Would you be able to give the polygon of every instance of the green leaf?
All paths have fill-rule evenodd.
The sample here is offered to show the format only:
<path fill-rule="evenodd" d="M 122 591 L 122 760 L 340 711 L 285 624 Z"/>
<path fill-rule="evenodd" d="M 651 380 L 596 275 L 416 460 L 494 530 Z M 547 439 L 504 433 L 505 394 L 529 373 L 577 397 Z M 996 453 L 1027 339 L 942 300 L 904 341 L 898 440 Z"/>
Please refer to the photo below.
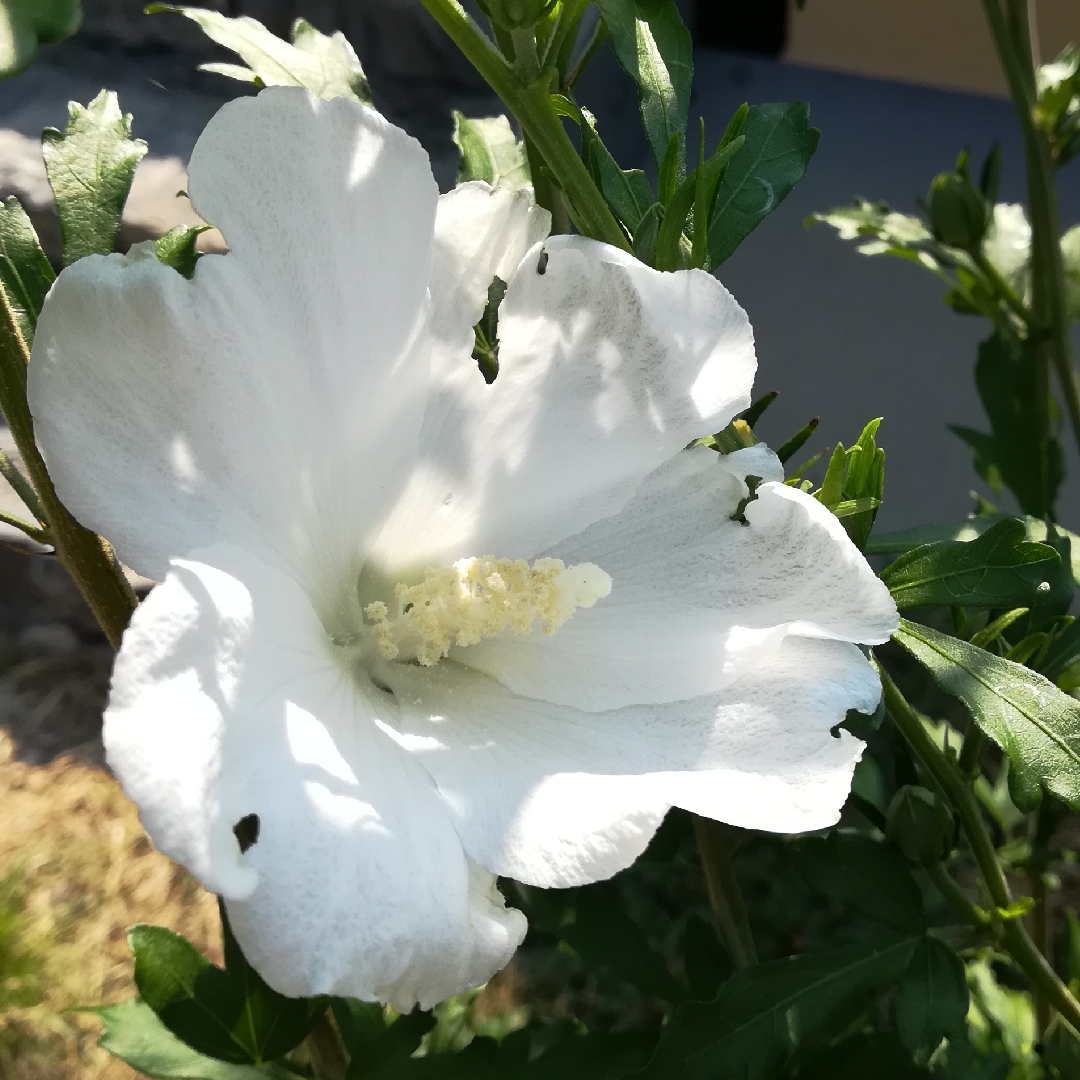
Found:
<path fill-rule="evenodd" d="M 461 153 L 457 177 L 457 184 L 479 179 L 495 187 L 518 189 L 530 186 L 531 181 L 524 144 L 518 140 L 505 115 L 474 119 L 467 118 L 461 112 L 453 110 L 454 125 L 453 138 Z"/>
<path fill-rule="evenodd" d="M 1051 1025 L 1044 1040 L 1043 1059 L 1045 1064 L 1054 1068 L 1063 1080 L 1073 1080 L 1080 1075 L 1080 1034 L 1059 1014 Z"/>
<path fill-rule="evenodd" d="M 138 925 L 128 930 L 128 941 L 135 958 L 135 981 L 141 996 L 172 1032 L 196 1050 L 223 1061 L 252 1065 L 277 1059 L 299 1044 L 325 1010 L 326 1001 L 287 998 L 272 990 L 246 962 L 232 936 L 222 908 L 226 969 L 216 968 L 182 937 L 162 927 Z"/>
<path fill-rule="evenodd" d="M 964 964 L 953 950 L 936 938 L 926 937 L 918 944 L 898 988 L 896 1004 L 896 1021 L 898 1035 L 911 1054 L 921 1063 L 927 1062 L 943 1038 L 955 1039 L 963 1037 L 969 1001 Z"/>
<path fill-rule="evenodd" d="M 87 107 L 70 102 L 68 123 L 64 133 L 48 127 L 41 133 L 46 172 L 56 200 L 61 232 L 65 266 L 89 254 L 108 254 L 114 250 L 120 227 L 122 213 L 137 165 L 148 149 L 144 141 L 131 139 L 131 114 L 121 114 L 116 93 L 103 90 Z"/>
<path fill-rule="evenodd" d="M 33 62 L 41 45 L 58 42 L 74 34 L 82 22 L 82 10 L 79 0 L 0 0 L 0 79 L 10 78 L 24 70 Z"/>
<path fill-rule="evenodd" d="M 796 1075 L 799 1080 L 913 1080 L 920 1080 L 930 1075 L 913 1063 L 910 1055 L 893 1032 L 877 1031 L 857 1034 L 834 1046 L 816 1048 L 808 1053 L 800 1055 Z"/>
<path fill-rule="evenodd" d="M 861 944 L 833 951 L 804 954 L 766 963 L 737 972 L 721 988 L 715 1002 L 684 1005 L 664 1029 L 656 1054 L 639 1076 L 644 1080 L 715 1080 L 719 1077 L 758 1080 L 773 1076 L 800 1041 L 827 1031 L 844 1006 L 867 999 L 874 991 L 897 980 L 906 969 L 920 937 L 904 937 L 877 944 Z"/>
<path fill-rule="evenodd" d="M 921 252 L 934 249 L 932 235 L 920 218 L 892 211 L 886 203 L 873 203 L 858 198 L 853 205 L 811 215 L 807 222 L 808 226 L 820 221 L 835 228 L 840 238 L 846 240 L 860 240 L 859 251 L 866 255 L 889 254 L 910 258 Z"/>
<path fill-rule="evenodd" d="M 206 9 L 154 3 L 146 8 L 147 13 L 170 12 L 180 14 L 196 22 L 210 39 L 237 54 L 251 71 L 231 65 L 205 65 L 206 69 L 266 86 L 279 85 L 302 86 L 320 98 L 345 97 L 371 105 L 370 89 L 354 49 L 340 31 L 330 36 L 322 34 L 303 18 L 297 18 L 292 27 L 291 44 L 272 34 L 258 20 L 245 16 L 231 18 Z"/>
<path fill-rule="evenodd" d="M 657 166 L 662 162 L 672 136 L 685 136 L 693 71 L 691 35 L 683 23 L 674 0 L 597 0 L 597 5 L 610 32 L 612 47 L 620 65 L 637 84 L 641 114 L 648 142 Z"/>
<path fill-rule="evenodd" d="M 1037 384 L 1032 342 L 1018 343 L 1008 340 L 999 332 L 979 345 L 975 373 L 976 385 L 991 426 L 990 434 L 957 425 L 950 429 L 974 450 L 976 469 L 994 491 L 1006 487 L 1013 493 L 1025 514 L 1040 518 L 1052 513 L 1064 474 L 1064 461 L 1061 443 L 1052 433 L 1042 444 L 1033 435 L 1040 427 L 1040 393 Z"/>
<path fill-rule="evenodd" d="M 642 262 L 650 266 L 655 265 L 657 240 L 664 215 L 664 209 L 660 202 L 655 202 L 646 212 L 634 233 L 633 243 L 634 255 Z"/>
<path fill-rule="evenodd" d="M 914 548 L 898 558 L 880 574 L 900 609 L 923 605 L 1009 608 L 1032 603 L 1037 599 L 1039 587 L 1060 564 L 1060 556 L 1051 546 L 1026 541 L 1026 527 L 1022 521 L 1012 519 L 999 522 L 981 536 L 966 542 L 946 541 Z"/>
<path fill-rule="evenodd" d="M 334 998 L 331 1004 L 338 1028 L 350 1057 L 347 1080 L 358 1080 L 388 1069 L 395 1063 L 407 1060 L 418 1048 L 423 1037 L 437 1022 L 430 1012 L 415 1011 L 410 1014 L 390 1017 L 381 1005 L 349 999 Z"/>
<path fill-rule="evenodd" d="M 120 1004 L 85 1010 L 98 1016 L 105 1025 L 97 1044 L 142 1074 L 162 1080 L 266 1080 L 271 1073 L 249 1065 L 226 1063 L 204 1055 L 191 1048 L 165 1027 L 152 1009 L 138 997 Z"/>
<path fill-rule="evenodd" d="M 811 437 L 819 426 L 820 418 L 815 417 L 781 445 L 776 452 L 781 463 L 785 463 L 799 451 Z"/>
<path fill-rule="evenodd" d="M 686 999 L 687 994 L 670 973 L 663 958 L 651 948 L 644 933 L 626 912 L 616 885 L 605 882 L 583 887 L 576 895 L 576 917 L 574 922 L 560 930 L 560 936 L 581 958 L 586 966 L 594 970 L 604 971 L 638 988 L 643 994 L 677 1004 Z"/>
<path fill-rule="evenodd" d="M 849 904 L 874 919 L 905 933 L 917 934 L 925 929 L 925 918 L 920 891 L 905 860 L 893 846 L 861 834 L 836 831 L 825 837 L 809 837 L 796 840 L 789 847 L 790 857 L 796 870 L 810 888 Z"/>
<path fill-rule="evenodd" d="M 595 117 L 584 107 L 581 111 L 583 122 L 581 126 L 582 158 L 613 212 L 633 237 L 646 213 L 656 200 L 643 170 L 622 170 L 601 140 L 597 131 Z"/>
<path fill-rule="evenodd" d="M 174 268 L 183 276 L 189 279 L 193 276 L 196 263 L 204 255 L 195 248 L 199 234 L 209 230 L 210 226 L 181 226 L 175 227 L 155 241 L 155 253 L 159 261 Z"/>
<path fill-rule="evenodd" d="M 46 294 L 56 276 L 40 245 L 36 232 L 16 197 L 8 197 L 0 208 L 0 281 L 16 319 L 21 334 L 28 348 L 32 343 L 36 322 Z"/>
<path fill-rule="evenodd" d="M 741 243 L 783 200 L 804 175 L 808 162 L 816 149 L 820 132 L 809 126 L 809 106 L 804 102 L 752 105 L 740 130 L 744 143 L 731 161 L 720 187 L 709 228 L 709 265 L 714 269 L 723 263 Z"/>
<path fill-rule="evenodd" d="M 1080 808 L 1080 702 L 1060 691 L 1053 683 L 1032 670 L 927 627 L 904 620 L 893 638 L 928 670 L 942 689 L 963 701 L 981 730 L 997 743 L 1010 760 L 1010 785 L 1017 784 L 1013 793 L 1029 803 L 1036 800 L 1040 784 L 1074 808 Z"/>

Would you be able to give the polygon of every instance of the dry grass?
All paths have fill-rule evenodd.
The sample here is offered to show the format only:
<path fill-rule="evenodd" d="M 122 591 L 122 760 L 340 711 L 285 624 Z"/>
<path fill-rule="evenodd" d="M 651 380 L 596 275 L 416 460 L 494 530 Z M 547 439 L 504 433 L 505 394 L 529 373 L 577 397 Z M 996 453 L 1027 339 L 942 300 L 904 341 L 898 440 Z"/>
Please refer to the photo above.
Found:
<path fill-rule="evenodd" d="M 115 780 L 101 769 L 68 757 L 39 767 L 15 760 L 11 740 L 0 730 L 0 962 L 18 974 L 0 986 L 0 1076 L 8 1080 L 128 1080 L 137 1074 L 93 1045 L 100 1025 L 93 1016 L 63 1011 L 70 1007 L 122 1000 L 132 995 L 131 966 L 123 932 L 134 922 L 153 922 L 181 932 L 207 955 L 220 962 L 220 941 L 215 902 L 188 874 L 154 850 Z"/>

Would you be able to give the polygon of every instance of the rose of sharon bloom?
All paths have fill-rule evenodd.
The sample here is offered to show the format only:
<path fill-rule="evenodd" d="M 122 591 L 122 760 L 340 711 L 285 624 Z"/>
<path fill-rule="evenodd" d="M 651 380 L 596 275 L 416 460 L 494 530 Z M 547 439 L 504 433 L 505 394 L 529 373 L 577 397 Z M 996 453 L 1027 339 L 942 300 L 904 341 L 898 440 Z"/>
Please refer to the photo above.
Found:
<path fill-rule="evenodd" d="M 202 135 L 190 162 L 190 195 L 200 214 L 223 231 L 231 253 L 203 258 L 189 281 L 143 251 L 84 259 L 61 273 L 44 307 L 33 348 L 29 390 L 39 438 L 62 498 L 133 567 L 160 582 L 135 614 L 117 660 L 104 730 L 108 758 L 157 845 L 223 897 L 243 951 L 272 986 L 289 995 L 338 994 L 425 1007 L 487 979 L 510 959 L 527 926 L 495 889 L 495 874 L 556 888 L 604 879 L 635 861 L 672 805 L 741 826 L 792 832 L 835 823 L 863 745 L 835 727 L 848 710 L 876 707 L 879 683 L 855 642 L 882 642 L 898 623 L 891 598 L 833 516 L 817 501 L 783 484 L 778 459 L 761 445 L 723 457 L 690 441 L 722 428 L 748 403 L 756 364 L 748 318 L 722 285 L 700 270 L 660 274 L 610 246 L 577 237 L 545 237 L 549 218 L 527 196 L 471 182 L 440 198 L 421 146 L 365 106 L 278 87 L 224 106 Z M 499 314 L 500 373 L 488 386 L 470 354 L 493 275 L 508 282 Z M 233 826 L 256 814 L 258 841 L 242 853 Z M 765 480 L 737 520 L 748 474 Z"/>
<path fill-rule="evenodd" d="M 1023 206 L 1019 204 L 995 204 L 993 218 L 983 245 L 985 255 L 1010 284 L 1022 299 L 1028 300 L 1031 285 L 1030 258 L 1032 231 Z M 1073 226 L 1060 239 L 1065 282 L 1066 317 L 1071 323 L 1080 320 L 1080 226 Z"/>

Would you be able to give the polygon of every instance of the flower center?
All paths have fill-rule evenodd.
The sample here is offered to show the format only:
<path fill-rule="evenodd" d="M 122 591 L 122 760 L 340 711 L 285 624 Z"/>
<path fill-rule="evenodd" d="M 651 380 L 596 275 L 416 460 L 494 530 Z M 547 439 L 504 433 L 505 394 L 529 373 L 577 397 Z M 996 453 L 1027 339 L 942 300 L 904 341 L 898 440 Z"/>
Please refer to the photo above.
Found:
<path fill-rule="evenodd" d="M 533 562 L 485 557 L 463 559 L 446 568 L 428 570 L 419 585 L 396 584 L 394 591 L 395 614 L 383 600 L 370 603 L 364 609 L 381 656 L 387 660 L 413 658 L 423 666 L 432 666 L 448 654 L 452 645 L 469 646 L 509 629 L 516 634 L 529 633 L 538 621 L 544 634 L 552 634 L 580 607 L 588 608 L 611 592 L 611 577 L 591 562 L 568 567 L 558 559 L 543 558 Z"/>

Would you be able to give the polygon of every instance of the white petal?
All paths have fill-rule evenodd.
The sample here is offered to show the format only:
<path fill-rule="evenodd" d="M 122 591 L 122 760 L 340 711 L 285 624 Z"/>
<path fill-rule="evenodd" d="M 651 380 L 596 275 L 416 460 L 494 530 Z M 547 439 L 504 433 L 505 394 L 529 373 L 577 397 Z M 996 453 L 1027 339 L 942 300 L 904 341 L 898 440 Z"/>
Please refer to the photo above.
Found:
<path fill-rule="evenodd" d="M 530 190 L 494 189 L 484 182 L 467 182 L 440 196 L 435 224 L 435 241 L 430 287 L 433 312 L 433 326 L 443 345 L 436 363 L 436 376 L 456 380 L 466 373 L 474 377 L 479 374 L 475 362 L 469 359 L 474 346 L 473 328 L 484 313 L 489 288 L 495 275 L 508 282 L 531 246 L 547 237 L 550 227 L 550 213 L 533 203 Z"/>
<path fill-rule="evenodd" d="M 509 959 L 524 933 L 524 917 L 504 908 L 490 875 L 469 863 L 447 812 L 422 766 L 387 735 L 381 716 L 395 714 L 392 698 L 369 685 L 361 690 L 330 643 L 306 598 L 292 580 L 236 548 L 216 547 L 174 563 L 166 579 L 137 610 L 118 657 L 104 732 L 109 763 L 136 804 L 154 843 L 228 900 L 231 920 L 245 954 L 273 987 L 291 996 L 333 994 L 386 1001 L 407 1012 L 417 1001 L 425 1007 L 487 979 Z M 231 828 L 250 813 L 259 817 L 258 841 L 242 856 Z"/>
<path fill-rule="evenodd" d="M 762 484 L 744 512 L 748 525 L 730 519 L 746 489 L 739 475 L 769 468 L 769 462 L 696 447 L 679 454 L 647 478 L 621 513 L 596 524 L 545 553 L 571 563 L 594 562 L 612 577 L 612 593 L 591 608 L 580 610 L 554 634 L 503 635 L 451 653 L 459 661 L 494 676 L 517 693 L 591 711 L 698 696 L 723 687 L 777 648 L 788 634 L 869 643 L 886 641 L 898 624 L 895 603 L 834 516 L 817 499 L 773 481 Z M 742 464 L 733 474 L 732 458 Z"/>
<path fill-rule="evenodd" d="M 435 778 L 470 856 L 491 871 L 544 887 L 565 887 L 605 878 L 630 864 L 641 853 L 667 808 L 672 805 L 744 827 L 790 833 L 825 827 L 836 822 L 863 744 L 846 733 L 830 734 L 850 708 L 872 711 L 881 692 L 875 673 L 855 645 L 790 638 L 767 660 L 718 694 L 656 706 L 634 706 L 605 713 L 586 713 L 516 696 L 494 681 L 451 662 L 425 669 L 394 665 L 387 679 L 402 705 L 405 739 Z"/>
<path fill-rule="evenodd" d="M 471 359 L 464 357 L 458 376 L 447 379 L 429 407 L 420 441 L 424 457 L 375 550 L 376 559 L 389 567 L 450 561 L 467 554 L 525 558 L 621 508 L 642 478 L 694 438 L 720 429 L 748 402 L 756 363 L 751 329 L 745 313 L 718 281 L 698 270 L 660 274 L 609 246 L 581 238 L 557 236 L 529 252 L 512 278 L 499 312 L 500 369 L 496 381 L 488 387 Z"/>
<path fill-rule="evenodd" d="M 300 576 L 340 578 L 342 564 L 381 519 L 413 462 L 428 379 L 427 290 L 437 192 L 420 145 L 370 110 L 346 99 L 319 101 L 299 88 L 274 88 L 224 106 L 202 134 L 190 162 L 190 192 L 201 214 L 222 228 L 231 254 L 202 258 L 190 282 L 146 253 L 83 259 L 62 273 L 45 304 L 34 344 L 29 391 L 38 437 L 61 495 L 79 518 L 114 541 L 123 560 L 154 579 L 164 574 L 169 557 L 218 540 L 266 546 Z"/>

